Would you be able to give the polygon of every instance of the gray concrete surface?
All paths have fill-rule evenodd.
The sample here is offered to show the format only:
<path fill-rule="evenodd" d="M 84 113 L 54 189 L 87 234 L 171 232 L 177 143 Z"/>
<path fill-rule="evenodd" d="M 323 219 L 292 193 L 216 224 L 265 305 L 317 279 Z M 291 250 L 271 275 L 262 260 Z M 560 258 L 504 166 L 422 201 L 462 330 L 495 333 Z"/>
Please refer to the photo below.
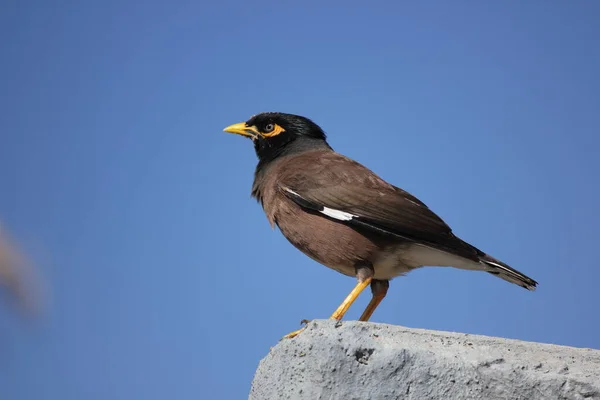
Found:
<path fill-rule="evenodd" d="M 249 398 L 253 400 L 288 399 L 358 399 L 414 399 L 521 399 L 525 400 L 550 399 L 600 399 L 600 351 L 474 335 L 413 329 L 397 326 L 352 321 L 337 323 L 326 320 L 317 320 L 310 323 L 305 331 L 296 338 L 280 341 L 260 363 L 253 381 Z"/>

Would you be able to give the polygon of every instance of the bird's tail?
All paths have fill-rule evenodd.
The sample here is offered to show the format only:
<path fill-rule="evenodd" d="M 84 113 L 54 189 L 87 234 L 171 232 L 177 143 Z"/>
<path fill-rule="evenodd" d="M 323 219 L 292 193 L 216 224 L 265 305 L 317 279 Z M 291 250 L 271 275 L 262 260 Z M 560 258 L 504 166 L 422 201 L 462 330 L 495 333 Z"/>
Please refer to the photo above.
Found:
<path fill-rule="evenodd" d="M 485 266 L 485 271 L 496 276 L 531 291 L 535 290 L 538 283 L 534 280 L 525 275 L 506 264 L 486 254 L 480 255 L 480 263 Z"/>

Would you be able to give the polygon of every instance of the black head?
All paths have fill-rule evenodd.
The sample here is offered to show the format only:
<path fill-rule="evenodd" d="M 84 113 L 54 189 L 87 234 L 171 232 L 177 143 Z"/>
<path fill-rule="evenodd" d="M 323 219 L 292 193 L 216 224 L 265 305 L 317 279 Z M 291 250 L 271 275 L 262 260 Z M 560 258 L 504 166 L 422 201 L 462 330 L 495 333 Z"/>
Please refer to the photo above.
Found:
<path fill-rule="evenodd" d="M 326 141 L 326 136 L 324 132 L 319 126 L 309 119 L 301 116 L 275 112 L 265 112 L 251 117 L 248 121 L 228 126 L 224 131 L 241 135 L 252 139 L 256 153 L 261 163 L 267 163 L 280 156 L 318 148 L 330 148 Z"/>

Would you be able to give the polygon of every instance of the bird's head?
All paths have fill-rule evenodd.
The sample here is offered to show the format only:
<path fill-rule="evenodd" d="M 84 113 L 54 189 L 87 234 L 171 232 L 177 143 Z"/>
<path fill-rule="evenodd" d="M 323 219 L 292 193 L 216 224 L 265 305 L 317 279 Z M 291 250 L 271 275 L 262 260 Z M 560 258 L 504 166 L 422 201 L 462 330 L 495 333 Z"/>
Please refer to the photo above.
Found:
<path fill-rule="evenodd" d="M 276 112 L 266 112 L 252 116 L 249 120 L 226 127 L 224 131 L 244 136 L 252 139 L 257 156 L 261 162 L 268 162 L 279 156 L 308 150 L 316 148 L 330 148 L 326 141 L 326 136 L 324 132 L 319 126 L 309 119 L 301 116 Z"/>

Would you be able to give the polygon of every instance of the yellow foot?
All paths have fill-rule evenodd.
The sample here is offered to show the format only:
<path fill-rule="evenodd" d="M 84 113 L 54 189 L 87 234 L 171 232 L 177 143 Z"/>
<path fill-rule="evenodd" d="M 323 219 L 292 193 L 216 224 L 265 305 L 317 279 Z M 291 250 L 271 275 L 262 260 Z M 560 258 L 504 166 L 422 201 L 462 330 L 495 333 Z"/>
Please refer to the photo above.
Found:
<path fill-rule="evenodd" d="M 304 319 L 300 323 L 305 325 L 303 327 L 284 336 L 282 339 L 290 339 L 295 337 L 299 334 L 306 329 L 306 325 L 311 321 Z"/>

